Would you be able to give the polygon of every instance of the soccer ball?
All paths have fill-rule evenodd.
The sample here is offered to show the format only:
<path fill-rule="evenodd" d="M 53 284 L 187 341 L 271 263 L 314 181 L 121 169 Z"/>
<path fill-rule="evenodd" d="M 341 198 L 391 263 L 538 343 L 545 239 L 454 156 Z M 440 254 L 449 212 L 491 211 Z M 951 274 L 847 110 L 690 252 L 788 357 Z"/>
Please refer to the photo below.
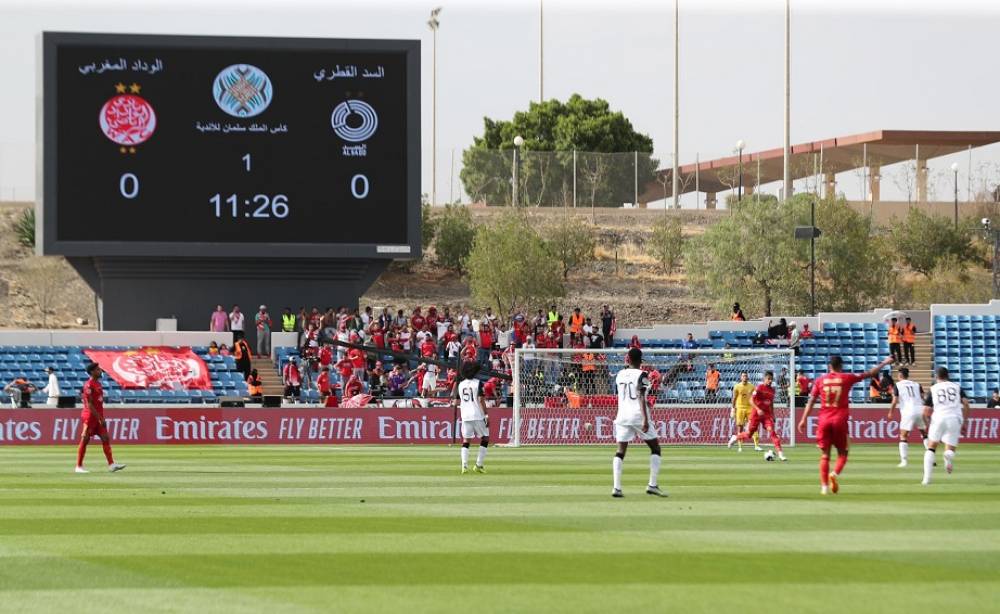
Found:
<path fill-rule="evenodd" d="M 775 460 L 775 455 L 773 451 L 769 450 L 764 453 L 764 460 L 770 462 Z"/>

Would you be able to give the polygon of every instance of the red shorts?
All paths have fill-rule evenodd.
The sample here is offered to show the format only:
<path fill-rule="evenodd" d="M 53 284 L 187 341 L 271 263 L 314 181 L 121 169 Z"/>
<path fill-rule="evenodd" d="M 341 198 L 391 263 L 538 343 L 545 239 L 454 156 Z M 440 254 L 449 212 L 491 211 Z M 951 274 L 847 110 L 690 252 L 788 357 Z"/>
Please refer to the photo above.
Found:
<path fill-rule="evenodd" d="M 83 423 L 83 429 L 81 436 L 88 439 L 96 435 L 106 440 L 109 438 L 105 424 L 97 417 L 91 414 L 81 415 Z"/>
<path fill-rule="evenodd" d="M 772 414 L 765 413 L 763 416 L 759 416 L 755 410 L 752 410 L 749 425 L 748 432 L 754 433 L 761 427 L 769 431 L 774 432 L 774 418 Z"/>
<path fill-rule="evenodd" d="M 818 425 L 817 434 L 817 446 L 821 449 L 829 449 L 831 446 L 837 448 L 838 452 L 847 450 L 848 446 L 848 424 L 846 420 L 842 421 L 823 421 L 821 420 Z"/>

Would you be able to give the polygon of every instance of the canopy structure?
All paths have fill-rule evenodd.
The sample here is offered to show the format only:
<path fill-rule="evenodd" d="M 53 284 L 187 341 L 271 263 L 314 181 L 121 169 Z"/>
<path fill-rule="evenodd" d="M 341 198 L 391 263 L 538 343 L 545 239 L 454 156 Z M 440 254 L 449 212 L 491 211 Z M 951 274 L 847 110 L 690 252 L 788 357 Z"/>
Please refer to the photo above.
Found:
<path fill-rule="evenodd" d="M 927 190 L 927 160 L 973 148 L 1000 142 L 1000 131 L 940 131 L 878 130 L 870 132 L 793 145 L 791 149 L 790 173 L 793 180 L 811 176 L 822 176 L 827 194 L 835 193 L 836 174 L 866 167 L 865 178 L 869 201 L 880 201 L 880 167 L 915 159 L 917 171 L 915 179 L 917 202 L 925 201 Z M 707 205 L 714 208 L 716 192 L 735 189 L 739 182 L 739 173 L 742 159 L 744 193 L 752 192 L 753 186 L 783 180 L 783 148 L 777 148 L 679 166 L 680 194 L 697 191 L 707 193 Z M 672 196 L 663 187 L 672 183 L 672 168 L 657 170 L 657 178 L 646 185 L 639 197 L 640 204 Z"/>

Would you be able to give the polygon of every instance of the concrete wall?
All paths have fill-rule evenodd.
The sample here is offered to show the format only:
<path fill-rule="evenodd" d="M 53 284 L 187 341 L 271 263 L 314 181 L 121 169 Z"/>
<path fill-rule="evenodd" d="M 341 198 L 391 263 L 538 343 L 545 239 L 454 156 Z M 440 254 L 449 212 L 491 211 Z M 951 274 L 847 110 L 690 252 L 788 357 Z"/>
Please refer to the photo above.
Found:
<path fill-rule="evenodd" d="M 903 220 L 911 209 L 917 208 L 928 214 L 938 215 L 950 218 L 954 217 L 954 201 L 945 201 L 913 203 L 893 201 L 880 201 L 874 204 L 861 201 L 849 201 L 849 206 L 867 216 L 870 212 L 878 225 L 888 225 L 894 217 Z M 1000 206 L 994 203 L 966 202 L 959 202 L 959 218 L 979 214 L 984 205 L 996 207 Z"/>

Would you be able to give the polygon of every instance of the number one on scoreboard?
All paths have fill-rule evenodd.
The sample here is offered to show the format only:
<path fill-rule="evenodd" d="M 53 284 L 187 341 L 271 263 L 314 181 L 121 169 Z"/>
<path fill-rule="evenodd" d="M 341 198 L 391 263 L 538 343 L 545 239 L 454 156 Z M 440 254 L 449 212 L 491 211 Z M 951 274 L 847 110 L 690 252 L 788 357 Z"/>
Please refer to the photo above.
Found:
<path fill-rule="evenodd" d="M 242 157 L 243 162 L 244 160 L 246 172 L 250 172 L 251 170 L 251 155 L 248 153 Z"/>

